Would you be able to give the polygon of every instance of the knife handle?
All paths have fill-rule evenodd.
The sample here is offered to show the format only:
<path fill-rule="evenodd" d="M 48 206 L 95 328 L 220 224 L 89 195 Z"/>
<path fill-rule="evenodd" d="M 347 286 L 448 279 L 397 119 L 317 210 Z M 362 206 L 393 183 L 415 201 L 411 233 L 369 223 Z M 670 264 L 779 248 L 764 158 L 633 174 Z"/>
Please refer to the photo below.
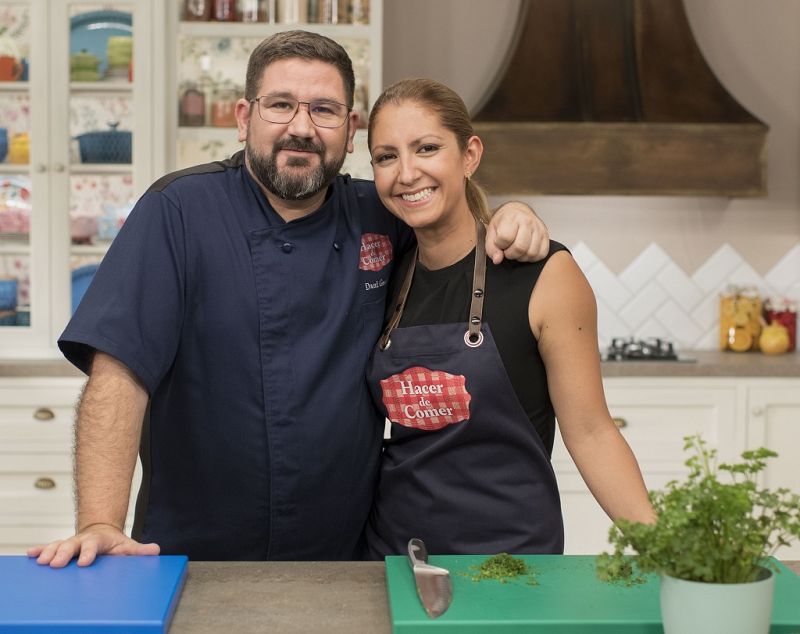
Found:
<path fill-rule="evenodd" d="M 412 538 L 408 543 L 408 555 L 412 565 L 427 564 L 428 558 L 427 550 L 423 541 L 418 538 Z"/>

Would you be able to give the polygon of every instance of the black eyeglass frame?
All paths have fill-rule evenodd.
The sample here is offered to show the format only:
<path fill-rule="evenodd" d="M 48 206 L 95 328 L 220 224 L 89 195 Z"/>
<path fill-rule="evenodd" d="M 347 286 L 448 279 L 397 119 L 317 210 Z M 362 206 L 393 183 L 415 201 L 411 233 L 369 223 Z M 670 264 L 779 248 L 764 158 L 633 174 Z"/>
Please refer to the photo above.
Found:
<path fill-rule="evenodd" d="M 284 122 L 276 122 L 265 118 L 261 111 L 260 102 L 262 98 L 270 97 L 270 95 L 262 95 L 248 101 L 251 104 L 256 104 L 256 109 L 260 118 L 266 122 L 278 125 L 287 125 L 293 121 L 300 109 L 300 105 L 306 105 L 312 123 L 317 127 L 328 129 L 336 129 L 342 127 L 347 121 L 348 115 L 354 109 L 342 103 L 329 100 L 322 100 L 302 101 L 289 97 L 282 98 L 288 101 L 293 101 L 298 103 L 290 119 Z M 334 126 L 320 125 L 315 120 L 310 107 L 312 103 L 317 104 L 330 104 L 344 107 L 346 111 L 340 124 Z"/>

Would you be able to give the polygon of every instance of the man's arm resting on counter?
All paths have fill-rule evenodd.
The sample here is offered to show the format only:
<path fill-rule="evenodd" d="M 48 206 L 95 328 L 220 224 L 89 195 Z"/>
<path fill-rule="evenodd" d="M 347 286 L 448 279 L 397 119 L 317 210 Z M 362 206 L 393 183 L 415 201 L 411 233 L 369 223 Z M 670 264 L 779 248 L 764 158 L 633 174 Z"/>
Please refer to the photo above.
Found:
<path fill-rule="evenodd" d="M 157 544 L 141 544 L 127 537 L 123 531 L 143 420 L 148 400 L 147 391 L 131 371 L 115 358 L 97 351 L 93 360 L 89 379 L 85 386 L 79 403 L 75 434 L 75 459 L 74 463 L 77 506 L 76 534 L 67 539 L 28 549 L 27 554 L 37 558 L 37 563 L 57 567 L 65 567 L 73 557 L 78 556 L 78 566 L 90 565 L 98 554 L 153 555 L 160 553 Z"/>

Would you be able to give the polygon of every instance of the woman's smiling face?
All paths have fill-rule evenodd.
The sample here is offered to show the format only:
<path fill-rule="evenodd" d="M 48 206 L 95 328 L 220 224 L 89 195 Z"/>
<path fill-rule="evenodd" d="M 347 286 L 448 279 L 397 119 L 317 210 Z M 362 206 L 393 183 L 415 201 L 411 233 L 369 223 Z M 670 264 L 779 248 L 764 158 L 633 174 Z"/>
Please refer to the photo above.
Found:
<path fill-rule="evenodd" d="M 371 155 L 376 188 L 383 203 L 391 212 L 415 230 L 440 226 L 461 212 L 469 213 L 465 192 L 465 174 L 474 172 L 480 157 L 480 142 L 475 136 L 469 139 L 466 150 L 460 148 L 455 134 L 443 126 L 438 114 L 432 109 L 412 100 L 399 103 L 386 103 L 377 115 L 371 134 Z"/>

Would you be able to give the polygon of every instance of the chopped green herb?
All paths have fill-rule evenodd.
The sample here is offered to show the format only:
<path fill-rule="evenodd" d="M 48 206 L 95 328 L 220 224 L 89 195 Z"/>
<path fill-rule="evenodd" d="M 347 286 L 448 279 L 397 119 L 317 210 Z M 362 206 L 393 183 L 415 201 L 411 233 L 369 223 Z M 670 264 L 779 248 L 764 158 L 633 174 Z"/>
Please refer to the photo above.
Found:
<path fill-rule="evenodd" d="M 524 560 L 512 556 L 507 553 L 501 553 L 488 558 L 479 566 L 469 566 L 475 572 L 471 576 L 472 581 L 492 580 L 496 580 L 502 583 L 506 583 L 511 580 L 527 577 L 527 585 L 538 585 L 535 576 L 534 570 L 526 564 Z"/>

